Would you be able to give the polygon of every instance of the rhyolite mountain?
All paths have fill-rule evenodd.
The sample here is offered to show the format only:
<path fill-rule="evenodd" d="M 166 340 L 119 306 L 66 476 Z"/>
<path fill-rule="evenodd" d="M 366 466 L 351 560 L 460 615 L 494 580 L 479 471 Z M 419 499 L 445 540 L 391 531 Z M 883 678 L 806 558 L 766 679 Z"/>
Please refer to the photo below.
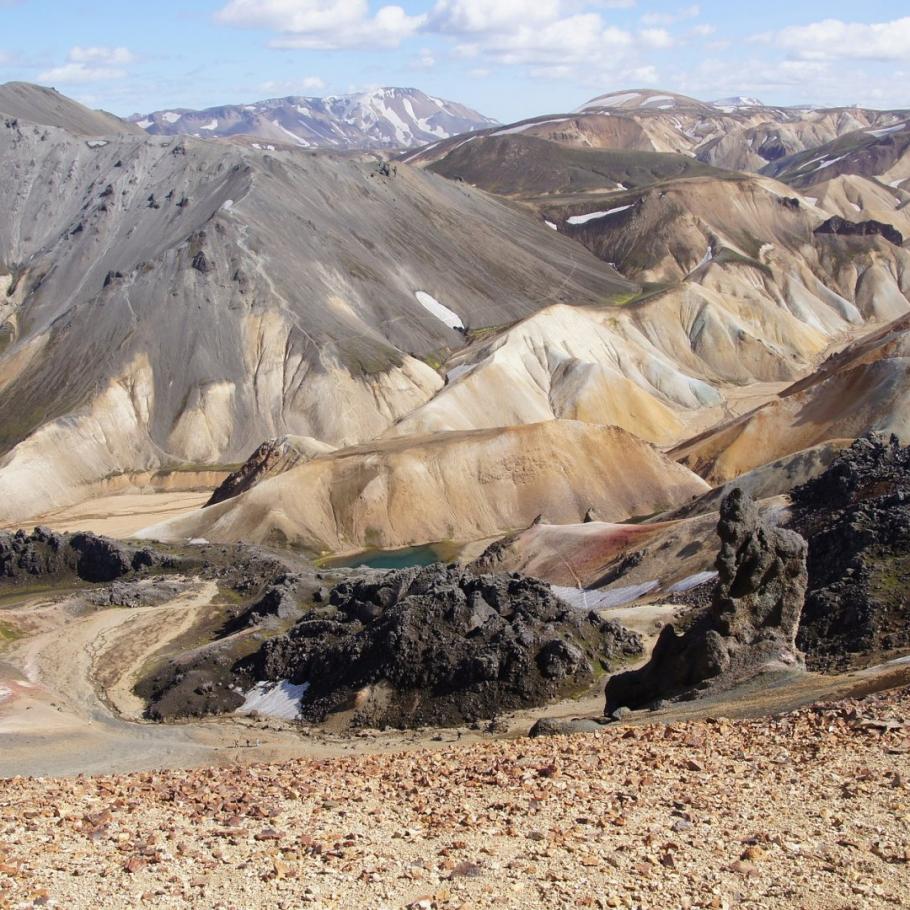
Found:
<path fill-rule="evenodd" d="M 345 95 L 318 97 L 289 96 L 246 104 L 226 105 L 199 110 L 171 109 L 128 118 L 151 135 L 191 135 L 202 138 L 243 136 L 270 144 L 289 143 L 303 147 L 342 149 L 397 149 L 408 148 L 495 125 L 495 121 L 463 105 L 431 96 L 413 88 L 380 88 L 375 90 Z"/>
<path fill-rule="evenodd" d="M 901 120 L 894 112 L 768 108 L 752 104 L 712 105 L 656 91 L 603 95 L 577 112 L 445 138 L 387 164 L 368 152 L 316 151 L 288 143 L 149 134 L 119 120 L 85 123 L 89 111 L 36 88 L 33 119 L 8 115 L 0 129 L 0 185 L 10 203 L 0 217 L 0 508 L 4 522 L 24 521 L 98 494 L 224 475 L 256 452 L 233 496 L 156 534 L 290 541 L 319 552 L 484 537 L 519 528 L 541 514 L 557 523 L 578 521 L 592 509 L 613 521 L 682 506 L 709 481 L 730 480 L 736 427 L 783 415 L 768 458 L 786 457 L 841 433 L 884 427 L 881 420 L 830 423 L 830 431 L 807 435 L 802 418 L 791 428 L 777 394 L 815 374 L 829 352 L 910 311 L 910 255 L 904 243 L 904 189 L 880 186 L 875 177 L 842 174 L 811 192 L 754 172 L 768 162 L 714 153 L 728 135 L 735 149 L 750 148 L 748 131 L 763 130 L 817 145 L 857 130 L 889 129 Z M 579 452 L 599 449 L 592 463 L 620 478 L 652 461 L 650 445 L 670 450 L 686 467 L 630 476 L 622 496 L 595 483 Z M 870 415 L 896 395 L 871 388 L 854 399 Z M 609 446 L 596 442 L 604 425 L 619 434 Z M 496 488 L 496 504 L 486 506 L 481 491 Z M 899 375 L 896 358 L 880 369 Z"/>

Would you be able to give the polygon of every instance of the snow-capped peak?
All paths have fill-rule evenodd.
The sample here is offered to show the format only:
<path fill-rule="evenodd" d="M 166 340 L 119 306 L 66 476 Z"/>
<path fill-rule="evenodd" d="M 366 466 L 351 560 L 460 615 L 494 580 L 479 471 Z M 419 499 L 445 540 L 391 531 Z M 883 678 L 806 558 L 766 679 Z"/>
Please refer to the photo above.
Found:
<path fill-rule="evenodd" d="M 711 102 L 712 106 L 722 109 L 733 109 L 759 107 L 766 107 L 765 103 L 755 97 L 743 96 L 735 96 L 728 98 L 722 99 Z"/>
<path fill-rule="evenodd" d="M 156 134 L 190 134 L 206 138 L 239 135 L 309 147 L 394 149 L 414 147 L 491 126 L 497 123 L 462 105 L 427 95 L 417 89 L 387 87 L 346 95 L 332 95 L 320 98 L 292 96 L 198 111 L 162 111 L 130 118 L 149 132 Z"/>

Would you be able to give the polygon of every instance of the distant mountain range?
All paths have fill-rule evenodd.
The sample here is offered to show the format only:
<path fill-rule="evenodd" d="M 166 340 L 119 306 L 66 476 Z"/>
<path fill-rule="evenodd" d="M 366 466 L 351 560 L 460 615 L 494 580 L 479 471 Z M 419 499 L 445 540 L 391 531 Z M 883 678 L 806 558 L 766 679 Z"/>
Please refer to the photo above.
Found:
<path fill-rule="evenodd" d="M 496 121 L 460 104 L 433 97 L 413 88 L 381 88 L 373 91 L 320 98 L 292 96 L 239 105 L 228 105 L 201 110 L 169 109 L 143 115 L 135 114 L 129 120 L 154 135 L 191 135 L 202 138 L 245 136 L 260 139 L 267 143 L 292 143 L 302 147 L 346 149 L 397 149 L 410 148 L 495 125 Z"/>

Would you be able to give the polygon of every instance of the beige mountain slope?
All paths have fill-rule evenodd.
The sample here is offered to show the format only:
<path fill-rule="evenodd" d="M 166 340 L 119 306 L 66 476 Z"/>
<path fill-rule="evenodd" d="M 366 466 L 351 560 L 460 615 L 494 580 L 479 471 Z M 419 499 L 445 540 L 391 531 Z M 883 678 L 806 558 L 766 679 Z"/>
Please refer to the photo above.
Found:
<path fill-rule="evenodd" d="M 595 305 L 636 289 L 578 245 L 478 191 L 405 166 L 384 177 L 371 159 L 292 150 L 269 152 L 189 139 L 121 135 L 93 141 L 19 119 L 0 125 L 0 186 L 8 203 L 0 215 L 0 452 L 0 522 L 18 521 L 83 499 L 138 472 L 237 464 L 265 439 L 293 433 L 336 446 L 370 439 L 430 398 L 443 382 L 427 361 L 466 344 L 458 321 L 469 330 L 512 323 L 554 302 Z"/>
<path fill-rule="evenodd" d="M 769 403 L 742 417 L 684 443 L 670 454 L 713 484 L 722 483 L 774 460 L 829 440 L 851 439 L 871 430 L 896 434 L 906 442 L 910 435 L 910 317 L 904 316 L 832 357 L 815 373 L 790 387 Z"/>
<path fill-rule="evenodd" d="M 880 238 L 815 235 L 814 230 L 832 214 L 766 178 L 702 178 L 667 181 L 627 195 L 623 205 L 577 195 L 544 202 L 543 215 L 559 220 L 561 230 L 584 243 L 638 281 L 650 281 L 652 289 L 609 308 L 552 306 L 478 341 L 446 360 L 446 386 L 386 431 L 386 437 L 512 425 L 560 417 L 616 425 L 658 444 L 669 445 L 755 406 L 813 370 L 830 347 L 865 329 L 865 320 L 878 320 L 907 311 L 908 254 Z"/>
<path fill-rule="evenodd" d="M 771 107 L 759 104 L 738 105 L 708 104 L 676 93 L 649 89 L 636 89 L 599 96 L 573 112 L 543 116 L 484 131 L 486 137 L 520 136 L 541 139 L 567 147 L 681 154 L 723 169 L 757 172 L 779 160 L 817 147 L 861 129 L 887 129 L 906 116 L 906 112 L 869 110 L 860 108 L 805 109 Z M 467 141 L 464 136 L 442 141 L 406 155 L 406 160 L 425 165 L 438 161 L 469 142 L 479 142 L 479 137 Z"/>
<path fill-rule="evenodd" d="M 907 252 L 880 238 L 818 235 L 814 231 L 838 211 L 766 178 L 737 175 L 661 179 L 634 191 L 612 191 L 613 171 L 603 178 L 610 192 L 564 192 L 564 174 L 556 170 L 550 187 L 542 170 L 534 191 L 517 196 L 542 218 L 648 289 L 610 311 L 541 312 L 486 343 L 454 356 L 447 364 L 450 383 L 427 404 L 390 431 L 401 434 L 415 429 L 466 428 L 474 421 L 510 424 L 524 415 L 582 417 L 596 400 L 600 419 L 616 422 L 654 441 L 666 441 L 678 428 L 652 400 L 668 407 L 692 427 L 693 410 L 723 402 L 725 385 L 794 380 L 810 371 L 834 340 L 862 331 L 863 322 L 893 319 L 909 307 L 910 263 Z M 490 187 L 516 185 L 515 161 L 544 144 L 516 138 L 509 142 L 525 147 L 517 159 L 488 157 L 479 139 L 462 148 L 463 161 L 478 165 L 470 174 Z M 489 376 L 509 391 L 492 399 L 481 390 Z M 639 388 L 633 391 L 614 377 L 617 371 Z M 639 389 L 648 393 L 647 403 L 638 399 Z M 550 143 L 547 160 L 559 151 Z"/>
<path fill-rule="evenodd" d="M 818 336 L 813 343 L 801 335 L 833 335 L 865 319 L 890 320 L 907 309 L 907 253 L 891 244 L 867 239 L 860 244 L 813 233 L 841 208 L 825 209 L 816 195 L 801 194 L 772 179 L 717 170 L 680 169 L 680 156 L 571 149 L 521 134 L 473 139 L 429 167 L 451 178 L 459 177 L 525 204 L 539 217 L 580 242 L 631 280 L 660 289 L 696 284 L 730 301 L 728 308 L 746 299 L 749 311 L 789 310 L 777 315 L 777 331 L 757 335 L 756 355 L 787 360 L 793 351 L 775 351 L 776 346 L 820 349 Z M 812 364 L 804 362 L 788 373 L 793 378 Z M 892 211 L 903 193 L 894 191 Z"/>
<path fill-rule="evenodd" d="M 654 443 L 667 444 L 680 436 L 699 411 L 721 405 L 722 396 L 708 384 L 679 370 L 675 363 L 632 325 L 626 313 L 616 309 L 576 308 L 556 304 L 448 360 L 446 386 L 429 401 L 386 431 L 388 436 L 512 425 L 561 418 L 618 426 Z"/>
<path fill-rule="evenodd" d="M 856 174 L 845 174 L 813 185 L 805 190 L 805 195 L 815 199 L 819 208 L 836 215 L 850 222 L 859 222 L 872 220 L 891 225 L 899 231 L 904 238 L 910 238 L 910 191 L 886 184 L 875 178 L 870 179 Z"/>
<path fill-rule="evenodd" d="M 0 85 L 0 115 L 13 118 L 19 118 L 32 123 L 64 129 L 74 135 L 93 137 L 122 133 L 140 134 L 139 128 L 107 112 L 89 109 L 49 88 L 22 82 L 10 82 Z"/>
<path fill-rule="evenodd" d="M 355 551 L 367 548 L 395 548 L 441 540 L 470 541 L 498 535 L 530 524 L 538 514 L 555 523 L 578 522 L 592 507 L 599 515 L 617 520 L 681 504 L 706 490 L 704 482 L 625 430 L 570 421 L 551 421 L 523 426 L 387 440 L 326 455 L 263 482 L 239 496 L 193 514 L 144 530 L 142 537 L 175 541 L 201 537 L 209 540 L 280 543 L 317 553 Z"/>
<path fill-rule="evenodd" d="M 910 178 L 910 120 L 904 110 L 892 120 L 875 128 L 865 126 L 796 154 L 788 155 L 767 165 L 762 172 L 795 186 L 806 188 L 844 174 L 851 174 L 878 179 L 883 185 L 894 187 Z"/>
<path fill-rule="evenodd" d="M 519 571 L 564 587 L 598 589 L 586 595 L 591 606 L 597 604 L 604 590 L 610 592 L 608 602 L 620 603 L 646 596 L 667 595 L 704 579 L 701 575 L 714 569 L 715 550 L 710 544 L 716 527 L 718 506 L 733 486 L 741 488 L 773 510 L 781 504 L 781 496 L 823 472 L 849 440 L 834 440 L 765 464 L 707 492 L 669 512 L 652 517 L 647 522 L 619 524 L 599 521 L 563 525 L 537 523 L 492 545 L 476 564 L 485 571 Z"/>

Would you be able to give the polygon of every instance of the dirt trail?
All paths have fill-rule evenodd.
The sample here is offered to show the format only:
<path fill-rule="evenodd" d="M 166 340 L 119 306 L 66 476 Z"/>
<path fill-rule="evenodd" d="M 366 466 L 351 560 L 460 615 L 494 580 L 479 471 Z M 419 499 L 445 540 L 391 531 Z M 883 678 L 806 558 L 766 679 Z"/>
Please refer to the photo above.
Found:
<path fill-rule="evenodd" d="M 11 692 L 0 704 L 0 734 L 5 744 L 0 756 L 0 777 L 18 774 L 64 774 L 222 763 L 251 752 L 257 758 L 275 754 L 283 756 L 299 754 L 301 739 L 289 731 L 265 730 L 241 719 L 166 726 L 139 722 L 142 705 L 130 690 L 144 665 L 157 652 L 188 631 L 216 593 L 215 582 L 205 582 L 162 606 L 131 609 L 113 608 L 80 615 L 73 599 L 51 604 L 33 600 L 22 607 L 4 610 L 4 619 L 26 623 L 34 630 L 5 650 L 0 682 Z"/>
<path fill-rule="evenodd" d="M 92 633 L 83 626 L 82 637 L 84 646 L 92 661 L 90 676 L 103 693 L 103 697 L 120 717 L 126 720 L 140 721 L 145 705 L 132 691 L 150 659 L 190 630 L 204 608 L 210 605 L 218 590 L 215 581 L 206 581 L 197 589 L 179 597 L 166 606 L 154 606 L 130 610 L 133 615 L 120 621 L 106 622 L 105 627 L 89 638 Z"/>

